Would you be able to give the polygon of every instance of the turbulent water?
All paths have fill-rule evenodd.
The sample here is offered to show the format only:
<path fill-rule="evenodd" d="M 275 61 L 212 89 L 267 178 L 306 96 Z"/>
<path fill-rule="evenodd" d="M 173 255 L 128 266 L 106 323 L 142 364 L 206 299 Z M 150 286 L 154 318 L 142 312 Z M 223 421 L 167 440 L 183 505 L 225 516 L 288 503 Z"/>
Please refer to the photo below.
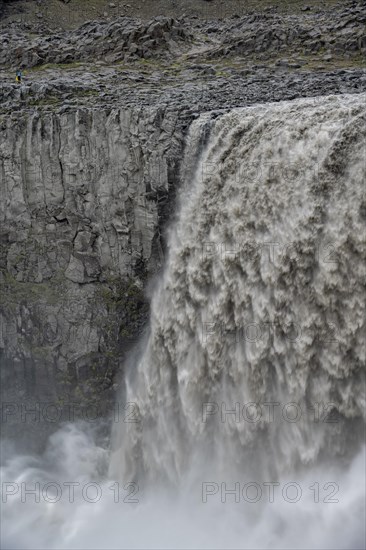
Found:
<path fill-rule="evenodd" d="M 202 116 L 191 125 L 184 162 L 185 183 L 181 191 L 177 214 L 169 233 L 169 251 L 165 269 L 153 293 L 149 333 L 128 362 L 121 404 L 129 403 L 128 416 L 114 424 L 111 454 L 97 446 L 89 429 L 69 425 L 53 436 L 43 458 L 12 457 L 3 468 L 3 480 L 19 483 L 79 482 L 73 504 L 66 499 L 21 502 L 21 492 L 7 497 L 3 513 L 7 522 L 4 534 L 5 547 L 102 548 L 126 547 L 145 548 L 363 548 L 365 543 L 364 517 L 365 416 L 364 347 L 366 250 L 365 235 L 366 205 L 365 195 L 366 95 L 352 95 L 262 105 Z M 102 492 L 96 502 L 78 490 L 89 482 Z"/>
<path fill-rule="evenodd" d="M 175 480 L 182 477 L 198 459 L 222 471 L 236 467 L 239 473 L 253 457 L 260 473 L 276 475 L 301 463 L 313 463 L 322 452 L 343 455 L 361 440 L 365 408 L 362 364 L 365 358 L 364 336 L 365 216 L 365 96 L 350 96 L 252 107 L 226 113 L 213 124 L 207 146 L 201 156 L 190 187 L 184 190 L 179 218 L 171 233 L 168 265 L 151 303 L 151 333 L 144 353 L 127 378 L 127 401 L 136 403 L 142 422 L 124 424 L 122 449 L 115 461 L 119 473 L 136 474 L 136 467 L 154 477 L 161 474 Z M 316 404 L 325 404 L 333 422 L 313 422 Z M 300 420 L 275 422 L 284 405 L 289 417 Z M 237 413 L 222 417 L 222 406 Z M 194 137 L 203 123 L 198 121 L 192 131 Z M 271 407 L 262 403 L 279 403 Z"/>

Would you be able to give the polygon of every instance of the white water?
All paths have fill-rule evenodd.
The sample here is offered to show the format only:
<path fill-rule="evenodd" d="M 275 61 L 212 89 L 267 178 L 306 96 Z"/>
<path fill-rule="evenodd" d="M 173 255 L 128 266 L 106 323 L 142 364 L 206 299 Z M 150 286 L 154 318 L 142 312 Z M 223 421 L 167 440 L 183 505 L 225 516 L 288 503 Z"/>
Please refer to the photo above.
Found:
<path fill-rule="evenodd" d="M 150 332 L 141 355 L 130 360 L 123 401 L 132 403 L 139 422 L 114 425 L 112 454 L 98 447 L 90 427 L 66 426 L 51 438 L 48 450 L 43 458 L 12 457 L 2 470 L 2 482 L 17 482 L 20 490 L 3 504 L 3 548 L 363 548 L 365 544 L 364 518 L 365 452 L 363 445 L 365 412 L 364 355 L 365 196 L 365 95 L 302 100 L 235 110 L 211 122 L 209 114 L 192 124 L 185 161 L 185 179 L 177 219 L 170 230 L 168 262 L 152 298 Z M 61 499 L 54 504 L 28 497 L 21 503 L 21 481 L 27 484 L 57 482 L 62 489 Z M 258 422 L 232 414 L 222 419 L 219 413 L 223 403 L 227 410 L 253 402 L 261 412 Z M 258 502 L 244 502 L 242 488 L 248 481 L 259 485 L 263 493 Z M 94 481 L 102 494 L 97 503 L 87 502 L 79 490 Z M 287 482 L 296 482 L 302 493 L 297 502 L 287 502 L 282 493 Z M 230 495 L 222 502 L 222 482 L 230 489 L 239 482 L 239 503 Z M 302 417 L 292 423 L 293 405 L 285 419 L 281 411 L 294 402 Z M 79 482 L 72 504 L 64 482 Z M 203 498 L 203 483 L 210 482 L 216 493 Z M 113 484 L 117 479 L 120 484 L 119 502 L 114 502 Z M 269 482 L 278 483 L 273 503 L 269 498 Z M 271 418 L 264 403 L 278 403 Z M 127 495 L 132 488 L 139 503 L 130 502 Z M 213 414 L 203 417 L 207 401 Z M 335 502 L 328 502 L 332 489 L 336 489 Z M 211 125 L 205 148 L 202 137 Z M 315 502 L 314 487 L 319 487 L 319 502 Z M 312 411 L 320 406 L 320 418 Z"/>

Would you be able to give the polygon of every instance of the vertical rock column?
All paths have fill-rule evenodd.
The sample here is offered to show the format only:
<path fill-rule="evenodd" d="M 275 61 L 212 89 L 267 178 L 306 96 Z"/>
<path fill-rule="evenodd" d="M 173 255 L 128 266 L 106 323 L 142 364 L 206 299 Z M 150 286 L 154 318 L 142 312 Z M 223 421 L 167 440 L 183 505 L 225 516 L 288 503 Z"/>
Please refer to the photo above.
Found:
<path fill-rule="evenodd" d="M 72 398 L 86 404 L 105 402 L 121 359 L 141 330 L 147 315 L 147 306 L 143 291 L 145 280 L 159 269 L 162 260 L 161 229 L 164 212 L 161 205 L 167 203 L 171 189 L 177 182 L 183 139 L 178 113 L 150 108 L 128 110 L 80 110 L 60 114 L 32 112 L 2 122 L 0 143 L 1 227 L 1 259 L 0 346 L 2 357 L 1 373 L 7 392 L 5 401 L 23 402 L 27 400 L 65 402 Z"/>

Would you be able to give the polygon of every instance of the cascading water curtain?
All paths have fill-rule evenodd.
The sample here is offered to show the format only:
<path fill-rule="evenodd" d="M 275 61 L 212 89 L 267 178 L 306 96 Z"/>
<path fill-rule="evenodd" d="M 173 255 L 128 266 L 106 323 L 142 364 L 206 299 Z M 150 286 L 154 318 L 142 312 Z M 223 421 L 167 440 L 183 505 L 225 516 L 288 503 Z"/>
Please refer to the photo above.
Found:
<path fill-rule="evenodd" d="M 141 422 L 118 426 L 123 445 L 113 458 L 112 470 L 123 478 L 138 471 L 153 479 L 157 476 L 179 483 L 198 464 L 218 474 L 249 472 L 258 476 L 277 475 L 327 458 L 352 457 L 362 442 L 365 412 L 364 360 L 365 278 L 365 99 L 364 95 L 311 99 L 232 110 L 215 121 L 192 176 L 181 195 L 179 218 L 171 233 L 167 266 L 152 300 L 150 336 L 143 355 L 127 376 L 127 400 L 136 404 Z M 195 122 L 193 135 L 207 122 L 206 118 Z M 319 414 L 327 417 L 327 422 L 316 421 Z"/>

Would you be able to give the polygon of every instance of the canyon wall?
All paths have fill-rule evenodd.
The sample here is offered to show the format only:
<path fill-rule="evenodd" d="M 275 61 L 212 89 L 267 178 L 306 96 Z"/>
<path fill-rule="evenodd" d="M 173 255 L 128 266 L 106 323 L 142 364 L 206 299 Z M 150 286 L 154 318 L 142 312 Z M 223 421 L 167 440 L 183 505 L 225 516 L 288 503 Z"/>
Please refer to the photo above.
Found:
<path fill-rule="evenodd" d="M 85 108 L 62 114 L 31 112 L 2 121 L 0 143 L 1 207 L 1 329 L 2 377 L 8 388 L 4 403 L 35 401 L 65 404 L 70 399 L 79 403 L 108 403 L 108 395 L 113 394 L 114 376 L 124 356 L 143 329 L 148 309 L 144 288 L 147 279 L 159 270 L 163 257 L 162 228 L 166 222 L 179 178 L 178 162 L 181 156 L 185 130 L 177 111 L 160 108 L 136 108 L 131 109 L 93 110 Z"/>

